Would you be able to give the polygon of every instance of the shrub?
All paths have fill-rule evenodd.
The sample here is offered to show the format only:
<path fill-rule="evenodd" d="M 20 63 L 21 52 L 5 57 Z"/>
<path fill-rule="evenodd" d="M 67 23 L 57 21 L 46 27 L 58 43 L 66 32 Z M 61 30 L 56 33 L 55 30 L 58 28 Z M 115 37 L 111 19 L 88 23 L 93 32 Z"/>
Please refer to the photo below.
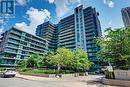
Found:
<path fill-rule="evenodd" d="M 105 72 L 105 78 L 110 79 L 114 79 L 114 72 L 109 72 L 107 69 Z"/>
<path fill-rule="evenodd" d="M 17 69 L 17 71 L 22 72 L 31 71 L 33 69 L 29 68 L 20 68 L 22 69 Z"/>
<path fill-rule="evenodd" d="M 25 68 L 18 71 L 23 72 L 33 73 L 37 73 L 50 74 L 56 74 L 60 73 L 61 74 L 65 74 L 74 73 L 74 71 L 66 70 L 60 70 L 60 71 L 52 69 L 47 69 L 49 70 L 45 69 L 47 70 L 39 69 L 33 69 L 29 68 Z"/>

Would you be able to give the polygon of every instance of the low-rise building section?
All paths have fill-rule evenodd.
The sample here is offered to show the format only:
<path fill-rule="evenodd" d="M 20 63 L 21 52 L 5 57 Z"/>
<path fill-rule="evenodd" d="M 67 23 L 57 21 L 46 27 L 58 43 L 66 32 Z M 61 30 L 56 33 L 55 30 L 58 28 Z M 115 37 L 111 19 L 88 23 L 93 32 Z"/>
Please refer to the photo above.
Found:
<path fill-rule="evenodd" d="M 8 30 L 4 33 L 3 33 L 1 37 L 0 52 L 0 65 L 3 66 L 15 66 L 17 61 L 17 60 L 24 59 L 28 58 L 29 54 L 36 52 L 40 55 L 44 55 L 42 54 L 45 53 L 48 49 L 48 44 L 46 40 L 37 36 L 32 35 L 21 30 L 15 28 L 11 28 L 13 29 Z"/>

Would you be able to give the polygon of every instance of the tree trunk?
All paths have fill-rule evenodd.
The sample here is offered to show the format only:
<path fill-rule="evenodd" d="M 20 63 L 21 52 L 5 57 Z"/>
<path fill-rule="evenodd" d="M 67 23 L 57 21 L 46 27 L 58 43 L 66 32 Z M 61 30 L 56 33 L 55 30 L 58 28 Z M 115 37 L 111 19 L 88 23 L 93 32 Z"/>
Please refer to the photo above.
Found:
<path fill-rule="evenodd" d="M 60 68 L 61 68 L 59 64 L 58 65 L 57 69 L 58 67 L 58 74 L 60 70 Z"/>

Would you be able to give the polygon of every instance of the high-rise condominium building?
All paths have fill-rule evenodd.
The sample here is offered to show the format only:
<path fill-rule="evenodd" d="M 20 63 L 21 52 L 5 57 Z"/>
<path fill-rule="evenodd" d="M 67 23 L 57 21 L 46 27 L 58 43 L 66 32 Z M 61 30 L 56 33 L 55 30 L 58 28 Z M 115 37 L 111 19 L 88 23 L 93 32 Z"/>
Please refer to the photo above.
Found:
<path fill-rule="evenodd" d="M 130 26 L 130 7 L 125 7 L 127 8 L 122 8 L 121 13 L 122 13 L 122 17 L 125 27 L 126 27 Z"/>
<path fill-rule="evenodd" d="M 95 63 L 94 68 L 99 68 L 99 62 L 97 58 L 96 59 L 96 55 L 97 51 L 101 48 L 96 44 L 96 37 L 103 35 L 101 33 L 101 31 L 100 22 L 98 18 L 99 13 L 97 12 L 96 12 L 95 8 L 89 7 L 88 7 L 84 9 L 83 10 L 83 6 L 82 5 L 74 9 L 74 14 L 63 19 L 59 22 L 59 45 L 57 46 L 61 47 L 74 48 L 74 49 L 76 48 L 80 48 L 86 50 L 88 52 L 89 58 L 91 61 Z"/>
<path fill-rule="evenodd" d="M 44 55 L 42 54 L 45 53 L 48 49 L 48 44 L 46 40 L 40 37 L 36 36 L 30 34 L 15 28 L 11 28 L 13 29 L 8 30 L 4 33 L 2 35 L 0 43 L 0 66 L 15 66 L 17 61 L 17 60 L 29 58 L 28 57 L 30 53 L 36 52 L 40 55 Z"/>
<path fill-rule="evenodd" d="M 37 27 L 36 31 L 36 35 L 45 39 L 48 41 L 48 49 L 51 50 L 56 50 L 57 49 L 58 39 L 58 26 L 53 24 L 50 22 L 46 22 L 42 24 Z"/>
<path fill-rule="evenodd" d="M 58 47 L 67 47 L 65 48 L 75 49 L 76 47 L 76 43 L 75 28 L 75 23 L 74 14 L 73 14 L 69 16 L 60 20 L 59 25 L 58 29 L 59 27 L 59 34 L 58 43 Z"/>
<path fill-rule="evenodd" d="M 95 8 L 89 7 L 88 7 L 84 9 L 82 5 L 74 9 L 74 14 L 73 14 L 62 19 L 60 21 L 57 25 L 56 31 L 58 27 L 58 33 L 55 34 L 58 35 L 58 39 L 56 41 L 58 40 L 58 47 L 64 47 L 72 49 L 80 48 L 83 49 L 88 52 L 89 58 L 89 59 L 95 63 L 94 69 L 95 68 L 99 68 L 99 62 L 97 58 L 96 59 L 96 55 L 97 51 L 101 48 L 96 44 L 96 37 L 103 35 L 101 33 L 101 31 L 100 22 L 98 18 L 99 13 L 97 12 L 96 12 Z M 45 23 L 44 23 L 37 28 L 36 36 L 37 35 L 43 37 L 45 37 L 43 32 L 46 31 L 45 33 L 48 33 L 52 31 L 53 29 L 55 32 L 54 26 L 51 30 L 50 27 L 48 25 L 49 22 Z"/>

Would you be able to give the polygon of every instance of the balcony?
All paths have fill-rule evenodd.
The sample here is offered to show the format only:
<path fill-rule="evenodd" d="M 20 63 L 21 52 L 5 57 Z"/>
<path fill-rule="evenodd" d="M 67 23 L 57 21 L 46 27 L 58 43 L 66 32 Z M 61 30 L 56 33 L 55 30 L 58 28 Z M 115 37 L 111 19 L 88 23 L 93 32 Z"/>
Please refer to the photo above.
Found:
<path fill-rule="evenodd" d="M 15 31 L 11 31 L 11 33 L 16 35 L 21 36 L 23 34 Z"/>
<path fill-rule="evenodd" d="M 12 60 L 16 60 L 15 56 L 14 58 L 8 57 L 4 57 L 1 59 L 7 59 Z"/>
<path fill-rule="evenodd" d="M 73 45 L 69 45 L 61 46 L 59 47 L 71 48 L 75 48 L 76 46 L 74 43 Z"/>
<path fill-rule="evenodd" d="M 59 44 L 61 45 L 66 45 L 71 44 L 75 44 L 75 41 L 67 41 L 69 42 L 61 43 Z"/>
<path fill-rule="evenodd" d="M 16 46 L 17 47 L 11 46 L 6 46 L 6 47 L 14 49 L 18 49 L 20 47 Z"/>
<path fill-rule="evenodd" d="M 96 35 L 92 32 L 93 33 L 88 33 L 87 32 L 86 37 L 89 36 L 94 36 Z"/>
<path fill-rule="evenodd" d="M 95 37 L 86 37 L 86 41 L 87 40 L 95 39 Z"/>
<path fill-rule="evenodd" d="M 87 45 L 87 48 L 96 48 L 98 46 L 94 44 L 92 45 Z"/>
<path fill-rule="evenodd" d="M 89 32 L 94 32 L 96 30 L 94 28 L 90 28 L 92 29 L 85 30 L 86 34 Z"/>
<path fill-rule="evenodd" d="M 91 19 L 88 19 L 84 21 L 86 23 L 94 21 L 93 20 L 93 18 L 89 18 Z"/>
<path fill-rule="evenodd" d="M 75 42 L 75 37 L 71 37 L 73 38 L 68 38 L 58 41 L 61 43 L 65 42 L 72 41 L 74 40 Z"/>
<path fill-rule="evenodd" d="M 0 66 L 2 66 L 6 67 L 4 66 L 9 67 L 7 66 L 12 67 L 16 67 L 18 65 L 16 64 L 8 64 L 4 63 L 6 64 L 1 63 Z"/>
<path fill-rule="evenodd" d="M 70 34 L 72 35 L 63 36 L 65 37 L 60 37 L 60 40 L 67 38 L 75 37 L 75 34 Z"/>
<path fill-rule="evenodd" d="M 16 41 L 12 40 L 8 40 L 9 43 L 12 43 L 18 45 L 20 44 Z"/>
<path fill-rule="evenodd" d="M 75 31 L 73 28 L 72 30 L 73 26 L 72 28 L 62 31 L 60 31 L 60 34 L 63 34 L 71 31 Z"/>
<path fill-rule="evenodd" d="M 9 48 L 5 48 L 4 52 L 10 53 L 17 54 L 17 50 L 16 50 Z"/>
<path fill-rule="evenodd" d="M 62 37 L 67 36 L 73 34 L 75 34 L 75 31 L 70 31 L 72 32 L 67 32 L 63 34 L 60 34 L 59 37 Z"/>
<path fill-rule="evenodd" d="M 87 45 L 88 44 L 96 43 L 96 41 L 94 40 L 90 41 L 86 41 Z"/>

